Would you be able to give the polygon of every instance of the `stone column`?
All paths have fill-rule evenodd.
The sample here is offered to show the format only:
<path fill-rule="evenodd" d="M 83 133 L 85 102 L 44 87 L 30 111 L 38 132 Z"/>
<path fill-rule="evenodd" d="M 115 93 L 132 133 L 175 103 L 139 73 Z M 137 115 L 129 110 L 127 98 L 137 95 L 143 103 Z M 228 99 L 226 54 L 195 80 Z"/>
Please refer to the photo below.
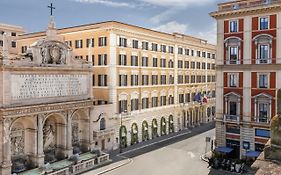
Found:
<path fill-rule="evenodd" d="M 95 141 L 93 135 L 94 130 L 95 126 L 94 127 L 94 122 L 92 122 L 92 119 L 94 119 L 94 110 L 93 108 L 89 108 L 89 114 L 90 118 L 89 123 L 89 134 L 90 146 L 90 150 L 93 150 L 95 147 Z M 118 131 L 119 133 L 119 130 Z"/>
<path fill-rule="evenodd" d="M 37 158 L 36 163 L 38 167 L 42 167 L 44 164 L 44 158 L 43 141 L 43 123 L 44 115 L 38 115 L 37 118 Z"/>
<path fill-rule="evenodd" d="M 73 154 L 72 139 L 72 121 L 71 119 L 72 111 L 67 111 L 67 116 L 66 131 L 66 147 L 65 154 L 68 158 L 72 156 Z"/>
<path fill-rule="evenodd" d="M 2 151 L 3 149 L 3 161 L 1 167 L 1 175 L 11 174 L 11 165 L 12 167 L 11 158 L 11 144 L 10 133 L 10 129 L 11 121 L 8 119 L 4 119 L 3 124 L 3 143 L 2 147 L 3 145 Z"/>

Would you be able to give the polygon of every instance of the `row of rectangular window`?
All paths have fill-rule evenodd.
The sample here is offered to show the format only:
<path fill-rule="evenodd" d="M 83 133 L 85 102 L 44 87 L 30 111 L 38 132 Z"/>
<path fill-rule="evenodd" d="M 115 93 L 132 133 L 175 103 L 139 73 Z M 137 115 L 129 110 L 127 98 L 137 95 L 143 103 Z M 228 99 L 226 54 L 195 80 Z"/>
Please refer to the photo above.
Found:
<path fill-rule="evenodd" d="M 168 104 L 167 102 L 167 98 L 166 96 L 162 96 L 161 96 L 159 101 L 158 98 L 159 97 L 152 97 L 151 99 L 151 103 L 149 103 L 149 98 L 142 98 L 141 100 L 141 104 L 139 103 L 139 99 L 132 99 L 131 102 L 131 111 L 135 111 L 140 109 L 148 109 L 150 107 L 154 108 L 154 107 L 170 105 L 174 104 L 174 98 L 173 96 L 169 96 L 168 99 Z M 119 113 L 121 113 L 127 111 L 128 104 L 127 100 L 120 100 L 119 103 Z"/>
<path fill-rule="evenodd" d="M 270 74 L 268 73 L 258 73 L 257 76 L 257 81 L 258 79 L 257 86 L 259 88 L 269 88 L 269 83 L 270 85 L 269 80 Z M 228 87 L 239 87 L 239 73 L 228 73 Z"/>
<path fill-rule="evenodd" d="M 98 46 L 101 47 L 107 46 L 107 37 L 99 37 L 98 40 Z M 86 39 L 86 45 L 87 49 L 89 47 L 93 47 L 95 46 L 95 42 L 94 38 L 88 38 L 90 39 Z M 75 40 L 75 48 L 83 48 L 83 40 L 81 39 L 79 40 Z M 72 47 L 72 42 L 73 41 L 69 40 L 64 42 L 70 47 Z"/>
<path fill-rule="evenodd" d="M 268 30 L 269 28 L 269 17 L 267 16 L 265 17 L 260 17 L 259 20 L 259 30 Z M 239 32 L 239 20 L 230 20 L 229 23 L 229 29 L 230 33 L 234 33 Z"/>
<path fill-rule="evenodd" d="M 193 75 L 189 76 L 189 75 L 182 76 L 184 75 L 178 75 L 178 84 L 199 83 L 206 83 L 206 76 L 204 75 L 196 75 L 198 76 Z M 174 84 L 174 78 L 171 74 L 168 78 L 166 75 L 160 75 L 160 83 L 158 77 L 158 75 L 152 75 L 151 78 L 151 85 L 159 85 L 157 84 L 163 85 L 170 84 Z M 139 81 L 139 75 L 131 75 L 131 86 L 137 86 L 140 84 L 139 83 L 144 86 L 149 85 L 149 75 L 142 75 L 141 77 L 141 81 L 140 83 Z M 98 86 L 107 86 L 107 75 L 103 74 L 104 75 L 98 75 Z M 119 86 L 128 86 L 128 75 L 119 75 Z M 216 80 L 215 76 L 213 75 L 208 75 L 207 78 L 207 82 L 215 82 Z M 93 86 L 95 86 L 95 75 L 93 75 Z"/>
<path fill-rule="evenodd" d="M 158 44 L 155 43 L 151 43 L 151 50 L 154 51 L 159 51 L 164 53 L 168 52 L 173 54 L 174 52 L 174 47 L 172 46 L 160 45 L 160 51 L 158 48 Z M 185 55 L 191 56 L 195 56 L 194 54 L 194 50 L 186 49 L 184 49 L 180 47 L 178 49 L 178 54 L 182 55 L 184 54 L 183 50 L 184 52 L 185 50 Z M 126 47 L 128 46 L 127 42 L 128 42 L 126 38 L 120 37 L 119 40 L 119 46 L 122 47 Z M 211 53 L 201 52 L 202 51 L 197 51 L 197 55 L 198 57 L 211 58 Z M 139 41 L 137 40 L 132 40 L 132 48 L 139 49 Z M 149 42 L 143 41 L 142 44 L 142 49 L 145 50 L 149 50 Z M 215 54 L 212 54 L 212 59 L 215 59 Z M 167 48 L 168 46 L 168 50 Z"/>
<path fill-rule="evenodd" d="M 9 45 L 13 48 L 16 48 L 17 43 L 15 41 L 11 41 L 11 45 Z M 0 40 L 0 47 L 3 47 L 4 43 L 3 44 L 3 40 Z"/>
<path fill-rule="evenodd" d="M 170 95 L 167 100 L 167 96 L 160 96 L 160 100 L 159 97 L 152 97 L 151 99 L 151 103 L 149 102 L 149 98 L 143 98 L 141 99 L 141 103 L 140 105 L 139 99 L 131 99 L 131 111 L 135 111 L 141 109 L 146 109 L 150 107 L 152 108 L 160 106 L 170 105 L 174 104 L 174 97 L 171 95 Z M 195 97 L 196 93 L 188 93 L 184 94 L 179 94 L 179 103 L 188 103 L 194 101 L 196 101 Z M 120 100 L 119 103 L 119 113 L 121 113 L 127 111 L 128 104 L 127 100 Z M 210 97 L 215 98 L 215 92 L 214 90 L 212 91 L 208 91 L 207 94 L 211 94 Z M 207 92 L 203 92 L 204 94 Z"/>
<path fill-rule="evenodd" d="M 191 67 L 191 69 L 195 69 L 195 63 L 197 69 L 206 69 L 206 64 L 205 62 L 199 63 L 201 62 L 191 62 L 191 65 L 189 65 L 189 61 L 178 60 L 178 68 L 187 68 Z M 119 56 L 119 65 L 126 66 L 127 66 L 127 55 L 121 54 Z M 137 66 L 139 65 L 139 61 L 138 56 L 131 56 L 131 66 Z M 148 57 L 142 57 L 141 62 L 141 66 L 148 67 Z M 153 58 L 152 61 L 152 67 L 158 67 L 158 58 Z M 163 58 L 161 58 L 160 61 L 160 67 L 166 67 L 166 64 L 167 60 Z M 210 69 L 215 70 L 215 64 L 213 64 L 207 63 L 207 69 Z M 174 68 L 174 62 L 171 60 L 169 60 L 168 63 L 168 68 Z"/>

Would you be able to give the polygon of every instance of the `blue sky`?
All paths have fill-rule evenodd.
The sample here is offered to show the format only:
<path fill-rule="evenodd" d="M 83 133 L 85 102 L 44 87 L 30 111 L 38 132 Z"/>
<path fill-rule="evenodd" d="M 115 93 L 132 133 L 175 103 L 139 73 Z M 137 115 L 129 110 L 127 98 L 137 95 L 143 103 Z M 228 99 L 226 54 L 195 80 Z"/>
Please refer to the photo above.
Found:
<path fill-rule="evenodd" d="M 171 33 L 176 32 L 184 33 L 206 39 L 212 43 L 215 43 L 216 27 L 215 21 L 207 13 L 217 10 L 217 3 L 224 2 L 228 0 L 0 0 L 0 9 L 1 13 L 0 18 L 0 23 L 5 23 L 23 26 L 27 32 L 32 32 L 45 30 L 46 28 L 50 12 L 47 6 L 52 2 L 56 8 L 54 14 L 58 28 L 89 23 L 102 22 L 100 21 L 114 20 L 149 28 Z"/>

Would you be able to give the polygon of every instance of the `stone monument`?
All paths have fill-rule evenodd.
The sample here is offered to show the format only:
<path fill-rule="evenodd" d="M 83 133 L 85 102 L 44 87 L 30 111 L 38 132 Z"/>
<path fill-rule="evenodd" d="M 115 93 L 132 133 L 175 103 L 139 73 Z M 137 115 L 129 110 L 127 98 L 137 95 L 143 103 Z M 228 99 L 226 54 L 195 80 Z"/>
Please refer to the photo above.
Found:
<path fill-rule="evenodd" d="M 265 159 L 267 159 L 281 161 L 281 89 L 279 89 L 277 95 L 277 115 L 272 118 L 271 123 L 271 139 L 265 147 L 264 151 L 264 155 Z"/>

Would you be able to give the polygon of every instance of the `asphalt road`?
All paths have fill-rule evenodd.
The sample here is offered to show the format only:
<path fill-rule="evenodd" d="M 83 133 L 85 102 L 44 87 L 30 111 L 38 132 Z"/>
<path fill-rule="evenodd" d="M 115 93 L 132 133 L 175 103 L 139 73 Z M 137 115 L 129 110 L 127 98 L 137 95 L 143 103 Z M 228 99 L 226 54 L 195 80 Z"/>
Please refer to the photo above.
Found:
<path fill-rule="evenodd" d="M 213 138 L 215 133 L 214 129 L 208 131 L 203 133 L 172 144 L 165 144 L 162 148 L 136 156 L 137 157 L 131 156 L 129 152 L 127 157 L 132 157 L 132 162 L 127 165 L 121 167 L 112 171 L 104 174 L 106 175 L 203 175 L 212 174 L 208 168 L 207 169 L 208 164 L 200 159 L 200 157 L 205 151 L 206 144 L 205 139 L 207 136 Z M 124 153 L 123 156 L 127 156 Z"/>

